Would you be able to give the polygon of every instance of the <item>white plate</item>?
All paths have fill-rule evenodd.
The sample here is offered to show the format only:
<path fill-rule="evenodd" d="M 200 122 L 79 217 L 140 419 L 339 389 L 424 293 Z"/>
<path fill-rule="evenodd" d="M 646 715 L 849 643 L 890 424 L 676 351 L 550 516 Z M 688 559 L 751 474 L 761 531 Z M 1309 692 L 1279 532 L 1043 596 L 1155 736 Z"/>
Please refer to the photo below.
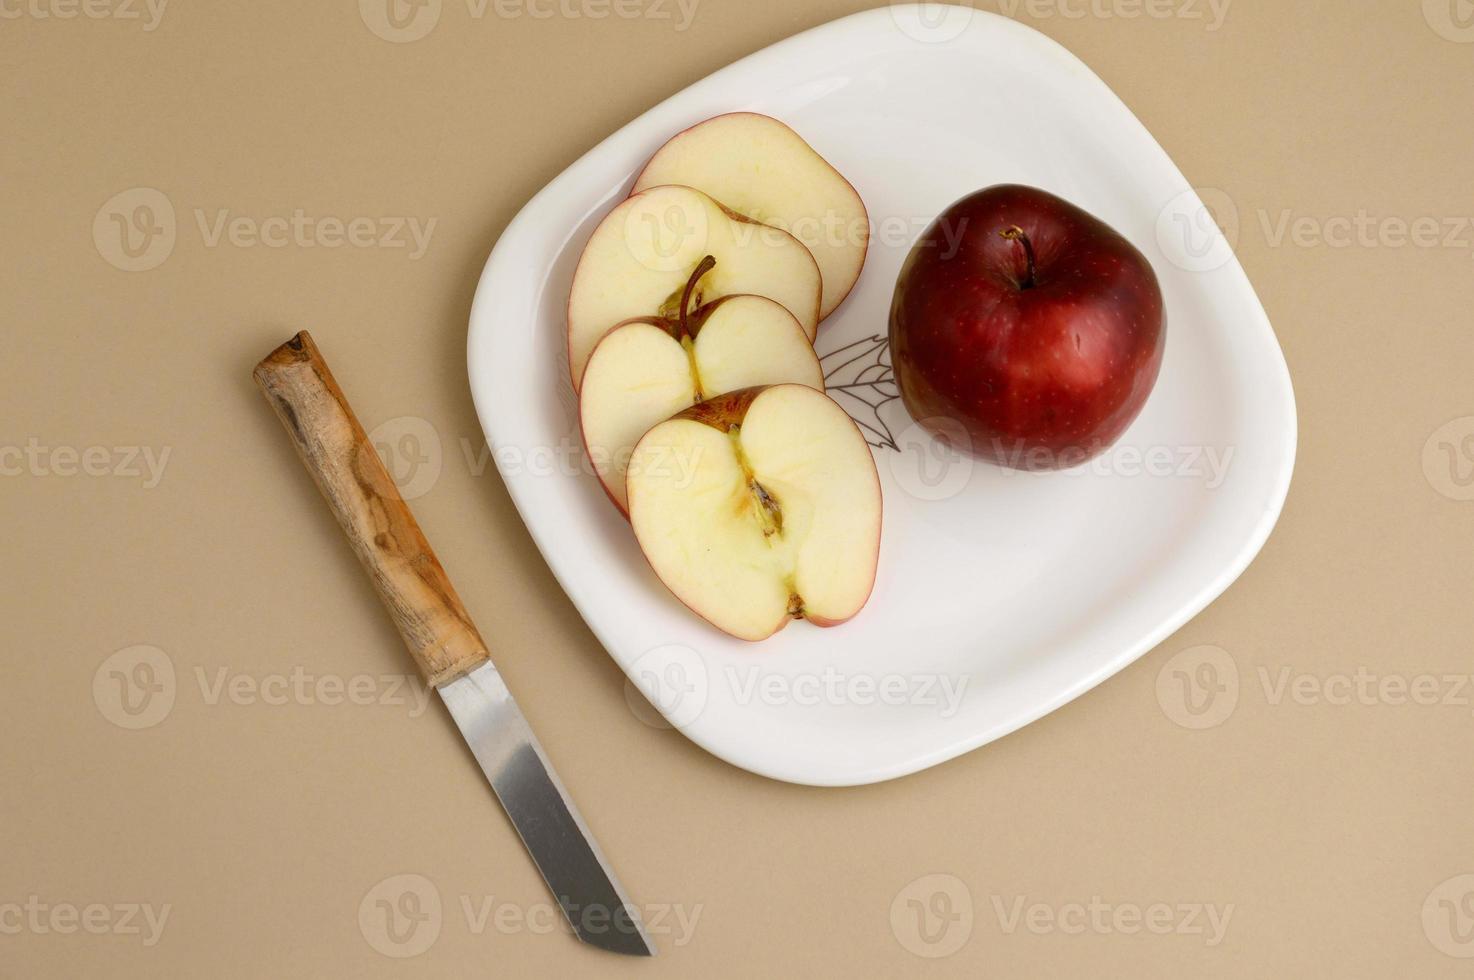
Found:
<path fill-rule="evenodd" d="M 1171 634 L 1231 584 L 1267 539 L 1288 490 L 1296 443 L 1294 400 L 1283 356 L 1253 289 L 1194 191 L 1157 143 L 1103 82 L 1064 49 L 1028 27 L 965 7 L 886 7 L 847 17 L 765 49 L 691 86 L 609 137 L 541 191 L 508 227 L 486 265 L 472 310 L 468 357 L 473 400 L 507 487 L 549 565 L 605 648 L 675 726 L 714 755 L 770 778 L 820 785 L 858 784 L 896 777 L 942 762 L 1017 729 L 1099 684 Z M 1169 328 L 1161 379 L 1140 418 L 1098 466 L 1039 477 L 943 458 L 909 423 L 898 401 L 882 405 L 878 420 L 848 398 L 853 415 L 874 425 L 877 461 L 884 485 L 885 525 L 876 588 L 868 607 L 847 625 L 824 630 L 799 622 L 757 646 L 725 637 L 688 612 L 651 574 L 624 523 L 584 467 L 564 349 L 564 308 L 575 262 L 596 221 L 626 194 L 637 169 L 668 136 L 703 118 L 740 108 L 769 113 L 790 123 L 853 182 L 867 203 L 877 234 L 857 290 L 819 330 L 820 355 L 859 343 L 872 370 L 846 380 L 874 380 L 884 372 L 883 351 L 861 342 L 884 333 L 897 269 L 922 227 L 954 199 L 985 185 L 1013 181 L 1037 185 L 1072 200 L 1118 229 L 1152 260 L 1167 299 Z"/>

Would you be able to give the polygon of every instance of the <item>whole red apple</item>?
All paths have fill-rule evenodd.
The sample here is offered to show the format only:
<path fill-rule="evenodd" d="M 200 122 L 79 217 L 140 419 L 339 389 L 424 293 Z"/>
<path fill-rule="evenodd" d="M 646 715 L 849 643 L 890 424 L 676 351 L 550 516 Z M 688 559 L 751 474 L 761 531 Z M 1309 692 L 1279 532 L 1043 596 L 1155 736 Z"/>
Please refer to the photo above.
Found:
<path fill-rule="evenodd" d="M 1085 211 L 1045 191 L 1021 185 L 997 185 L 973 193 L 944 210 L 915 244 L 900 273 L 890 314 L 889 335 L 901 397 L 910 415 L 936 436 L 975 456 L 1021 470 L 1062 469 L 1082 463 L 1107 449 L 1138 415 L 1157 379 L 1165 340 L 1164 304 L 1156 277 L 1146 258 L 1117 232 Z"/>

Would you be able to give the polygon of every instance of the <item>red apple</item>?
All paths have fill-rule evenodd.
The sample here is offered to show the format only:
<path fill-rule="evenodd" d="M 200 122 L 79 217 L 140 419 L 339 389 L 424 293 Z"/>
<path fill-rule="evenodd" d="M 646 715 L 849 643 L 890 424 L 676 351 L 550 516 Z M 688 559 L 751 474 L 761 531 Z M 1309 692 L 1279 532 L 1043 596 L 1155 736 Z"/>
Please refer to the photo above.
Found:
<path fill-rule="evenodd" d="M 1021 470 L 1062 469 L 1082 463 L 1106 450 L 1137 416 L 1156 382 L 1165 342 L 1164 304 L 1156 277 L 1146 258 L 1122 236 L 1094 216 L 1045 191 L 1021 185 L 998 185 L 975 192 L 950 206 L 928 228 L 903 264 L 892 302 L 889 330 L 895 373 L 907 412 L 932 434 L 980 458 Z"/>

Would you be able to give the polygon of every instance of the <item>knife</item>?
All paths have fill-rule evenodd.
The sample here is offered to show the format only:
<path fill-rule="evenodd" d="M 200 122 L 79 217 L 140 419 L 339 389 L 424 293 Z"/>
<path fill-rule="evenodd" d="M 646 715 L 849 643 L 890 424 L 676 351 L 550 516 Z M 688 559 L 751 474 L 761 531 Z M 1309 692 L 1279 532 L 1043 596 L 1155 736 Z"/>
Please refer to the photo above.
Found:
<path fill-rule="evenodd" d="M 635 907 L 628 899 L 489 656 L 483 640 L 309 334 L 303 330 L 257 364 L 253 376 L 283 424 L 377 590 L 428 685 L 435 687 L 578 938 L 598 948 L 645 957 L 656 953 Z"/>

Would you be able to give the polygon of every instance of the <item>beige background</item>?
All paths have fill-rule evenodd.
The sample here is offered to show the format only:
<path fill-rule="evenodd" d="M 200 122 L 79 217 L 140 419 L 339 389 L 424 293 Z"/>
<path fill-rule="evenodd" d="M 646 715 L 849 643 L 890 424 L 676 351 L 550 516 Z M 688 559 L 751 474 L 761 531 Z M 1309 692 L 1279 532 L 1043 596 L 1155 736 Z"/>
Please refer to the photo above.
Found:
<path fill-rule="evenodd" d="M 1284 345 L 1300 405 L 1300 458 L 1284 516 L 1264 552 L 1234 587 L 1163 646 L 1076 703 L 1002 741 L 922 774 L 865 789 L 822 791 L 770 782 L 727 766 L 627 707 L 623 679 L 555 584 L 482 450 L 463 371 L 464 331 L 477 274 L 504 225 L 533 193 L 599 139 L 676 90 L 755 49 L 868 4 L 846 0 L 701 0 L 685 31 L 671 18 L 471 16 L 462 0 L 447 0 L 435 30 L 411 44 L 375 37 L 353 2 L 170 3 L 152 31 L 146 6 L 91 0 L 102 19 L 64 18 L 69 0 L 7 0 L 0 8 L 0 185 L 4 188 L 0 465 L 5 684 L 0 689 L 0 976 L 913 976 L 1032 977 L 1469 976 L 1474 874 L 1474 692 L 1442 676 L 1470 672 L 1474 441 L 1474 230 L 1469 226 L 1474 38 L 1452 3 L 1235 0 L 1218 25 L 1206 2 L 1166 4 L 1167 18 L 1134 17 L 1132 0 L 1039 0 L 1007 8 L 1074 50 L 1120 93 L 1208 198 L 1238 214 L 1238 250 Z M 441 441 L 441 476 L 413 505 L 530 717 L 639 903 L 700 915 L 691 934 L 663 933 L 657 961 L 623 961 L 543 933 L 544 888 L 439 706 L 264 704 L 245 687 L 212 696 L 219 679 L 404 674 L 408 661 L 367 584 L 248 376 L 254 361 L 299 327 L 312 328 L 368 427 L 413 415 Z M 193 216 L 291 214 L 436 219 L 429 249 L 207 246 Z M 178 213 L 176 247 L 156 269 L 121 272 L 94 243 L 93 220 L 111 196 L 137 186 L 161 190 Z M 1216 727 L 1190 731 L 1156 682 L 1173 657 L 1207 644 L 1239 679 L 1237 707 Z M 444 903 L 438 938 L 416 958 L 392 959 L 374 949 L 374 900 L 398 890 L 400 873 L 424 876 Z M 120 727 L 113 672 L 132 670 L 135 645 L 176 674 L 168 716 L 141 731 Z M 1129 933 L 1130 913 L 1156 904 L 1233 906 L 1225 935 Z M 1042 923 L 1094 898 L 1125 911 L 1076 935 Z M 148 947 L 112 905 L 170 906 L 163 933 Z M 533 926 L 466 920 L 462 899 L 532 914 Z M 170 453 L 160 481 L 128 475 L 127 446 Z M 1423 676 L 1454 704 L 1399 704 L 1394 684 Z M 934 945 L 919 939 L 912 897 L 973 918 L 926 920 Z M 1396 227 L 1425 216 L 1444 223 L 1437 244 L 1407 242 Z M 1309 687 L 1274 698 L 1283 670 L 1330 682 L 1324 698 Z M 1329 704 L 1359 672 L 1374 679 L 1368 703 Z M 53 929 L 91 902 L 101 936 Z M 1365 240 L 1334 248 L 1339 234 L 1364 213 Z M 93 474 L 58 475 L 91 446 Z M 1019 896 L 1037 917 L 1009 928 Z"/>

